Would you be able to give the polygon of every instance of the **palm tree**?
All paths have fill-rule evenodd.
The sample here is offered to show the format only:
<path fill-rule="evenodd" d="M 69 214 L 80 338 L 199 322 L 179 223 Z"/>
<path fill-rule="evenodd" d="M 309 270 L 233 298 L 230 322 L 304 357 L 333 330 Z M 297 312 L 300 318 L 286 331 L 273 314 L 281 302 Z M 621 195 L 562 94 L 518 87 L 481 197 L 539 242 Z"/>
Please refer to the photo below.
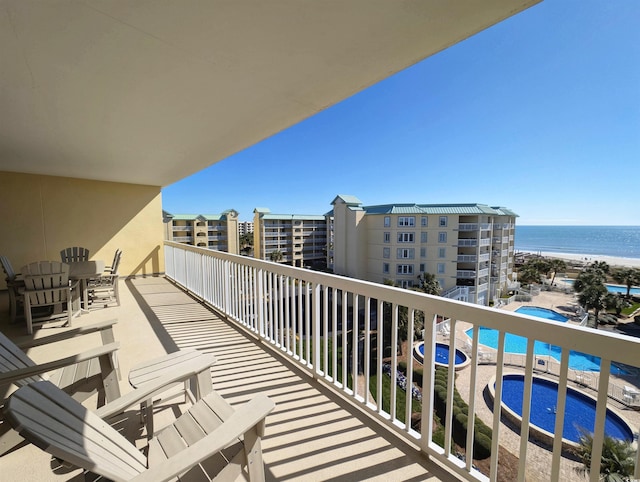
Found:
<path fill-rule="evenodd" d="M 419 285 L 413 287 L 414 290 L 423 292 L 428 294 L 435 295 L 439 295 L 442 289 L 439 282 L 434 274 L 428 273 L 425 272 L 418 276 Z"/>
<path fill-rule="evenodd" d="M 626 298 L 630 298 L 630 292 L 631 288 L 635 285 L 640 285 L 640 269 L 636 268 L 620 268 L 613 271 L 612 276 L 615 281 L 626 286 L 627 287 Z"/>
<path fill-rule="evenodd" d="M 269 256 L 270 260 L 277 263 L 278 262 L 280 262 L 283 258 L 283 254 L 280 250 L 276 250 L 276 251 L 271 252 Z"/>
<path fill-rule="evenodd" d="M 528 263 L 520 267 L 518 271 L 518 279 L 521 283 L 526 284 L 535 283 L 539 283 L 541 275 L 535 264 Z"/>
<path fill-rule="evenodd" d="M 561 259 L 553 259 L 551 260 L 550 261 L 550 265 L 551 269 L 553 272 L 553 276 L 551 281 L 551 285 L 553 285 L 555 280 L 556 275 L 558 272 L 562 272 L 566 271 L 567 265 L 565 261 Z"/>
<path fill-rule="evenodd" d="M 629 442 L 621 441 L 605 435 L 603 443 L 600 471 L 601 476 L 599 480 L 607 482 L 622 482 L 629 481 L 633 475 L 635 451 Z M 581 433 L 578 454 L 584 466 L 576 468 L 577 472 L 583 475 L 588 474 L 590 470 L 593 441 L 593 435 L 583 429 L 580 429 Z"/>
<path fill-rule="evenodd" d="M 586 310 L 593 309 L 595 318 L 595 328 L 598 329 L 598 320 L 599 312 L 606 308 L 609 300 L 608 297 L 609 293 L 604 283 L 604 277 L 600 271 L 589 271 L 585 268 L 578 276 L 575 281 L 573 286 L 578 295 L 578 301 Z"/>

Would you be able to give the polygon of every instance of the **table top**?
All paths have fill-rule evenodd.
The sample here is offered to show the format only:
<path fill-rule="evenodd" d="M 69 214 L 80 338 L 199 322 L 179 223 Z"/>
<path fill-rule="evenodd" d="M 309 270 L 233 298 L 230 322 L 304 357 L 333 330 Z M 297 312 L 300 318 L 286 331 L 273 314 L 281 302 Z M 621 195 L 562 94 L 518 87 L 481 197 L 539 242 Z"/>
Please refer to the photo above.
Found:
<path fill-rule="evenodd" d="M 69 278 L 74 279 L 78 279 L 89 278 L 94 277 L 100 275 L 104 272 L 105 264 L 103 260 L 96 260 L 90 261 L 74 262 L 68 263 L 69 267 Z"/>

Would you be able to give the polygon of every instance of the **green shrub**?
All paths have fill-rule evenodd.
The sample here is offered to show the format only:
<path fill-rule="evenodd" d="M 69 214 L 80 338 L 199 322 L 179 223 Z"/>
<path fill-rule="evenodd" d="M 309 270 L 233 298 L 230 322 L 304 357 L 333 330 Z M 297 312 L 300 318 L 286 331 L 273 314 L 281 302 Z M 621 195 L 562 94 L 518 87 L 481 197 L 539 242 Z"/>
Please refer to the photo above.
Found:
<path fill-rule="evenodd" d="M 468 405 L 464 400 L 454 386 L 454 396 L 452 408 L 452 435 L 455 442 L 464 447 L 466 446 L 466 438 L 469 415 L 468 416 L 469 409 Z M 474 458 L 479 459 L 483 459 L 491 456 L 491 447 L 492 429 L 482 422 L 479 418 L 475 417 L 474 436 Z M 436 369 L 434 385 L 434 405 L 437 416 L 441 419 L 446 419 L 447 376 L 447 369 Z"/>

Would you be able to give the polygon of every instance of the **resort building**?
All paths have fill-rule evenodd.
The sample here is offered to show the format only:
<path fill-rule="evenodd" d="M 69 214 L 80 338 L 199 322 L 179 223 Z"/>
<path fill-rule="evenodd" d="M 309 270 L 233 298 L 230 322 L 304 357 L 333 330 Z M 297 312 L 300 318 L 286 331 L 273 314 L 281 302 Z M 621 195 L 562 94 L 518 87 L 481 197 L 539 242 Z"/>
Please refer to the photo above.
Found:
<path fill-rule="evenodd" d="M 326 267 L 328 238 L 330 231 L 330 216 L 325 215 L 274 214 L 267 208 L 259 208 L 254 208 L 254 258 L 275 261 L 299 267 L 309 267 L 322 268 Z"/>
<path fill-rule="evenodd" d="M 392 279 L 398 286 L 410 287 L 417 283 L 418 274 L 429 273 L 436 276 L 443 290 L 442 295 L 456 299 L 486 305 L 511 281 L 514 264 L 514 238 L 516 214 L 504 207 L 492 207 L 481 204 L 393 204 L 366 206 L 355 196 L 339 195 L 332 201 L 335 227 L 333 249 L 334 273 L 381 283 Z"/>
<path fill-rule="evenodd" d="M 140 363 L 182 351 L 215 355 L 209 379 L 216 393 L 236 409 L 255 396 L 271 398 L 276 407 L 253 432 L 264 436 L 261 446 L 254 437 L 249 451 L 262 446 L 266 480 L 496 480 L 505 448 L 519 461 L 513 479 L 568 480 L 575 472 L 559 449 L 549 451 L 529 441 L 528 422 L 520 430 L 503 425 L 500 410 L 490 412 L 480 390 L 488 385 L 477 370 L 490 367 L 499 378 L 516 360 L 499 349 L 480 351 L 478 342 L 468 350 L 472 359 L 460 378 L 451 376 L 444 402 L 447 416 L 435 416 L 434 388 L 436 327 L 427 322 L 422 340 L 424 363 L 419 380 L 408 363 L 408 383 L 424 388 L 419 427 L 411 412 L 418 400 L 390 380 L 391 409 L 382 402 L 383 354 L 397 352 L 388 342 L 402 339 L 396 324 L 383 323 L 385 347 L 374 350 L 370 327 L 353 321 L 384 316 L 384 307 L 406 307 L 408 313 L 438 314 L 450 319 L 450 343 L 457 349 L 464 330 L 485 327 L 559 346 L 564 354 L 552 367 L 560 384 L 557 419 L 562 428 L 566 387 L 577 378 L 566 357 L 573 350 L 600 358 L 603 375 L 590 385 L 599 412 L 595 420 L 591 480 L 598 480 L 609 393 L 638 398 L 629 391 L 609 389 L 607 381 L 611 360 L 637 367 L 640 340 L 604 330 L 591 330 L 566 323 L 543 323 L 532 317 L 368 282 L 208 249 L 209 218 L 175 233 L 194 237 L 195 246 L 166 240 L 162 212 L 162 189 L 219 162 L 236 162 L 232 155 L 289 127 L 438 52 L 529 8 L 536 0 L 498 0 L 447 2 L 400 2 L 352 0 L 328 6 L 323 2 L 225 2 L 99 2 L 99 7 L 76 1 L 34 2 L 4 0 L 0 78 L 5 102 L 1 110 L 0 207 L 10 235 L 0 236 L 0 254 L 18 270 L 31 262 L 60 259 L 60 251 L 68 247 L 87 247 L 92 261 L 110 261 L 120 248 L 120 305 L 91 307 L 73 321 L 73 328 L 50 325 L 33 342 L 118 318 L 112 338 L 118 342 L 118 369 L 106 375 L 127 397 L 132 390 L 129 376 Z M 414 264 L 420 264 L 421 213 L 407 213 L 417 226 L 393 213 L 370 214 L 354 200 L 335 198 L 335 264 L 363 279 L 373 270 L 357 249 L 374 250 L 365 237 L 374 230 L 372 219 L 380 218 L 379 234 L 400 233 L 414 231 Z M 2 480 L 80 480 L 80 455 L 61 467 L 59 457 L 26 442 L 2 455 Z M 480 473 L 468 443 L 465 461 L 454 452 L 454 391 L 456 387 L 468 405 L 468 419 L 481 418 L 492 428 L 489 474 Z M 500 231 L 450 229 L 449 223 L 488 222 L 499 215 L 428 213 L 427 228 L 447 233 L 446 249 L 461 250 L 457 238 L 486 240 Z M 53 346 L 34 346 L 28 353 L 36 362 L 72 358 L 86 350 L 101 351 L 103 338 L 93 332 L 88 344 L 79 338 L 67 339 L 59 351 Z M 8 339 L 26 342 L 24 323 L 9 323 L 7 283 L 0 277 L 0 325 Z M 138 402 L 125 413 L 133 415 L 134 443 L 145 452 L 132 457 L 136 471 L 146 469 L 147 433 L 139 423 Z M 155 415 L 176 419 L 164 403 L 146 406 L 158 432 L 166 423 Z M 520 357 L 526 369 L 524 393 L 530 393 L 530 375 L 539 362 L 530 349 Z M 210 180 L 209 198 L 223 182 L 242 187 L 242 165 L 237 166 L 238 176 Z M 278 176 L 278 160 L 261 159 L 260 171 Z M 10 373 L 4 377 L 5 398 L 13 390 Z M 219 466 L 220 459 L 202 461 L 201 470 Z M 345 235 L 346 227 L 359 238 L 355 248 Z M 478 268 L 480 263 L 456 260 L 450 264 Z M 502 383 L 496 383 L 495 407 L 500 406 Z M 85 400 L 87 410 L 95 410 L 98 396 Z M 228 436 L 238 418 L 220 428 Z M 332 177 L 319 177 L 298 182 L 325 182 Z M 504 447 L 515 434 L 519 447 Z M 195 435 L 194 424 L 187 426 L 185 438 Z M 192 449 L 187 460 L 203 460 Z M 398 360 L 391 355 L 393 381 Z M 197 238 L 207 238 L 206 247 L 197 247 Z M 478 256 L 488 249 L 461 251 Z M 486 278 L 478 273 L 472 279 L 478 285 Z M 445 265 L 445 285 L 453 269 Z M 401 396 L 406 410 L 395 408 Z M 439 226 L 441 216 L 447 216 L 447 226 Z M 378 263 L 384 262 L 381 242 Z M 529 414 L 528 398 L 522 408 Z"/>
<path fill-rule="evenodd" d="M 232 209 L 219 214 L 178 214 L 174 215 L 163 210 L 164 231 L 166 240 L 235 254 L 239 254 L 239 234 L 238 213 Z"/>
<path fill-rule="evenodd" d="M 241 221 L 243 222 L 238 222 L 238 232 L 239 236 L 243 236 L 246 234 L 253 233 L 254 229 L 254 223 L 250 221 Z"/>

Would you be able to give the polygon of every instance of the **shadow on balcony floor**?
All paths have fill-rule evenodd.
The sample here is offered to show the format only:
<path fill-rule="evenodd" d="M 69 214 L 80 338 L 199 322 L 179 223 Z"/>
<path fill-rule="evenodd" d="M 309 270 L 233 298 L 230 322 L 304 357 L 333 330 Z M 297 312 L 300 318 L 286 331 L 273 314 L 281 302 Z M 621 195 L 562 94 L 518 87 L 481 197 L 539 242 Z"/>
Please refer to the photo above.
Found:
<path fill-rule="evenodd" d="M 413 448 L 402 441 L 345 401 L 321 387 L 309 377 L 263 347 L 261 342 L 245 335 L 205 306 L 163 278 L 128 280 L 129 289 L 148 319 L 153 330 L 168 351 L 190 347 L 214 354 L 219 360 L 212 370 L 214 387 L 233 405 L 243 403 L 258 393 L 264 393 L 275 401 L 277 409 L 267 418 L 267 429 L 263 447 L 268 476 L 273 480 L 331 480 L 335 481 L 372 480 L 457 480 L 439 466 L 435 466 Z"/>
<path fill-rule="evenodd" d="M 212 369 L 214 387 L 233 405 L 243 403 L 258 393 L 264 393 L 275 401 L 276 409 L 268 418 L 263 448 L 268 480 L 342 481 L 365 480 L 401 481 L 458 480 L 455 476 L 422 455 L 413 447 L 343 399 L 331 392 L 256 340 L 222 319 L 213 311 L 162 277 L 129 279 L 121 284 L 122 306 L 95 310 L 74 320 L 75 327 L 117 317 L 116 338 L 121 343 L 120 362 L 123 377 L 121 388 L 123 393 L 130 390 L 125 377 L 132 366 L 142 360 L 183 348 L 192 347 L 215 355 L 219 361 Z M 52 459 L 32 446 L 26 446 L 2 458 L 3 480 L 80 480 L 77 470 L 54 473 Z M 5 314 L 6 302 L 4 292 L 0 298 L 2 330 L 18 337 L 23 334 L 22 325 L 7 325 Z M 36 360 L 47 357 L 45 351 L 30 353 Z M 37 337 L 57 329 L 36 331 Z"/>

